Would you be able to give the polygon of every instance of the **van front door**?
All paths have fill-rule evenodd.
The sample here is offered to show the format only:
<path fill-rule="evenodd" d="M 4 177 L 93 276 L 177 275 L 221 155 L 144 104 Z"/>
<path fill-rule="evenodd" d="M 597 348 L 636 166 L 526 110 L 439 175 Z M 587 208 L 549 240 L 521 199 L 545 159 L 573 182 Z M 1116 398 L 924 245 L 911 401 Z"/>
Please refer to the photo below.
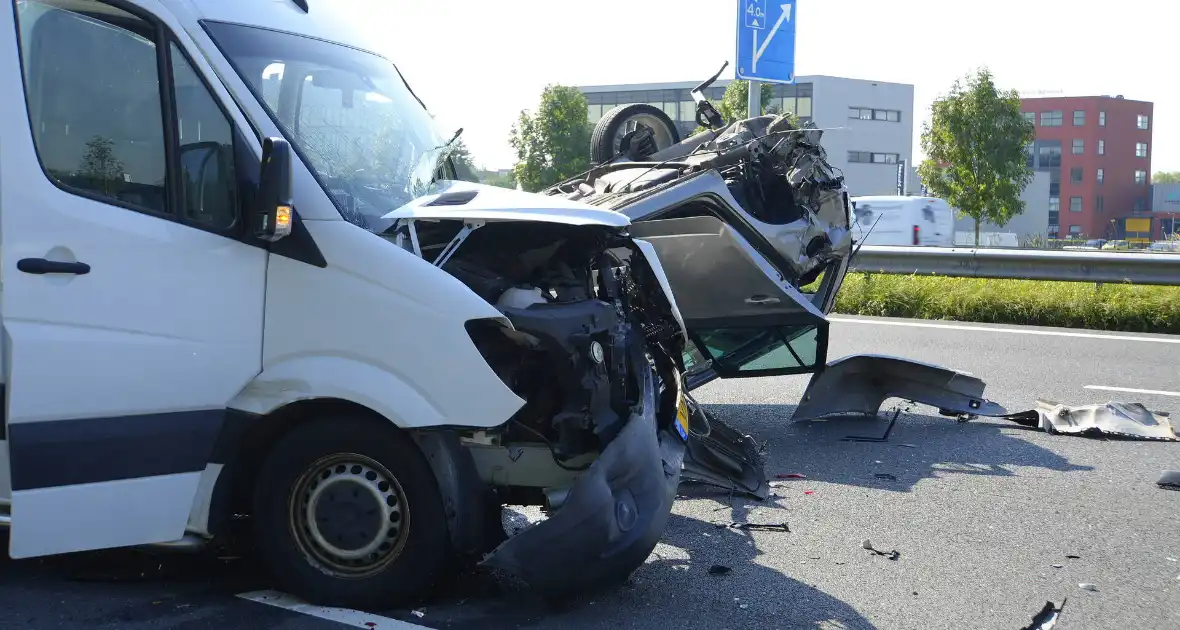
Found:
<path fill-rule="evenodd" d="M 235 161 L 254 155 L 234 131 L 236 126 L 195 63 L 149 15 L 136 12 L 126 0 L 115 5 L 93 0 L 22 0 L 15 11 L 0 11 L 0 84 L 6 115 L 0 118 L 3 157 L 0 161 L 0 302 L 5 350 L 6 422 L 12 501 L 11 556 L 21 557 L 176 540 L 183 535 L 200 477 L 217 438 L 228 402 L 260 369 L 267 252 L 244 238 Z"/>

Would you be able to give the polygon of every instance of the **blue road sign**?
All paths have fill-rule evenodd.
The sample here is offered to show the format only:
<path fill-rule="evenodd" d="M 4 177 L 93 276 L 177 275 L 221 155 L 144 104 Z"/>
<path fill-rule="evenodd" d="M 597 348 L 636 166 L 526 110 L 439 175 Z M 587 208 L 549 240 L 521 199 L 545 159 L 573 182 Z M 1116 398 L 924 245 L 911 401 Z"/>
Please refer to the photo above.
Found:
<path fill-rule="evenodd" d="M 769 83 L 794 83 L 796 29 L 795 2 L 783 2 L 775 0 L 738 0 L 737 41 L 737 79 Z"/>

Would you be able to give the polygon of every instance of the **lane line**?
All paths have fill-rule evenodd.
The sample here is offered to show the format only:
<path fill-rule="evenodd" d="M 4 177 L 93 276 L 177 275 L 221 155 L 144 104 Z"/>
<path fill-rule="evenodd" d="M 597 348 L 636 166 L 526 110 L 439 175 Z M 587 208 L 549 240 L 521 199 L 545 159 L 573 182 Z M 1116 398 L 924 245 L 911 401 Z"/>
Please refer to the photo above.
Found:
<path fill-rule="evenodd" d="M 322 607 L 309 604 L 292 596 L 274 590 L 264 590 L 238 594 L 239 598 L 342 624 L 347 626 L 375 630 L 433 630 L 428 627 L 409 623 L 351 609 Z"/>
<path fill-rule="evenodd" d="M 1105 386 L 1093 385 L 1085 385 L 1084 389 L 1094 390 L 1111 391 L 1115 392 L 1143 394 L 1165 396 L 1176 397 L 1180 397 L 1180 392 L 1176 392 L 1159 390 L 1153 390 L 1129 388 Z"/>
<path fill-rule="evenodd" d="M 1036 330 L 1020 328 L 1002 328 L 979 326 L 928 323 L 920 322 L 885 321 L 864 319 L 837 317 L 829 317 L 829 321 L 841 323 L 877 325 L 967 331 L 1018 334 L 1040 336 L 1049 336 L 1122 341 L 1174 344 L 1180 344 L 1180 337 L 1150 337 L 1057 331 L 1049 330 Z"/>

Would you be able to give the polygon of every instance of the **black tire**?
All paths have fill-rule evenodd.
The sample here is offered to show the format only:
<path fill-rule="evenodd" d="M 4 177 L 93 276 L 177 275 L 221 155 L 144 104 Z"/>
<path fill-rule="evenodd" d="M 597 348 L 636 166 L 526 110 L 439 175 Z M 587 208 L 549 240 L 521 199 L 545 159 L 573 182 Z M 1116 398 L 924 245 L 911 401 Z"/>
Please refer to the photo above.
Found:
<path fill-rule="evenodd" d="M 618 106 L 606 112 L 594 127 L 591 139 L 591 157 L 594 164 L 606 162 L 614 158 L 616 151 L 614 144 L 616 135 L 622 126 L 631 118 L 641 116 L 651 121 L 657 141 L 657 147 L 661 150 L 680 142 L 681 138 L 675 122 L 660 109 L 648 104 L 631 104 Z M 662 129 L 654 128 L 657 123 Z"/>
<path fill-rule="evenodd" d="M 431 590 L 450 563 L 452 553 L 442 498 L 430 466 L 415 443 L 382 420 L 354 416 L 315 419 L 294 428 L 275 445 L 263 463 L 255 485 L 253 516 L 256 546 L 279 588 L 314 604 L 368 610 L 387 609 L 411 603 Z M 383 554 L 378 562 L 367 556 L 359 560 L 345 560 L 330 554 L 328 538 L 350 553 L 360 553 L 357 547 L 346 547 L 366 538 L 381 547 L 372 556 Z M 344 565 L 350 562 L 367 563 L 367 573 Z M 394 483 L 380 481 L 387 472 Z M 332 456 L 342 457 L 339 464 L 332 462 Z M 298 506 L 292 498 L 298 492 Z M 393 509 L 402 517 L 393 518 Z"/>

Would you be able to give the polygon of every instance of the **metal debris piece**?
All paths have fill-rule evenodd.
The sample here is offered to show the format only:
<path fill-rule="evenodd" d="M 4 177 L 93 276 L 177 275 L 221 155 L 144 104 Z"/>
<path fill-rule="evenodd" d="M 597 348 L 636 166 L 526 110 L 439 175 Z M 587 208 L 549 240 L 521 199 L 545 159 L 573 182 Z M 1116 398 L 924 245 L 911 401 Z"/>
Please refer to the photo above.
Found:
<path fill-rule="evenodd" d="M 1038 399 L 1034 409 L 1004 416 L 1008 420 L 1053 434 L 1076 435 L 1096 435 L 1162 441 L 1180 441 L 1171 424 L 1167 413 L 1149 411 L 1142 403 L 1108 402 L 1104 404 L 1072 407 L 1056 402 Z"/>
<path fill-rule="evenodd" d="M 425 615 L 425 610 L 423 609 L 415 609 L 411 611 L 413 615 L 419 618 L 423 618 Z"/>
<path fill-rule="evenodd" d="M 722 565 L 712 565 L 708 570 L 709 575 L 725 575 L 731 572 L 732 570 L 730 567 Z"/>
<path fill-rule="evenodd" d="M 1060 564 L 1052 564 L 1051 566 L 1054 568 L 1058 569 L 1063 568 L 1064 565 Z"/>
<path fill-rule="evenodd" d="M 1080 555 L 1067 554 L 1064 556 L 1068 559 L 1081 559 Z"/>
<path fill-rule="evenodd" d="M 1176 490 L 1180 490 L 1180 471 L 1172 470 L 1165 470 L 1162 474 L 1157 483 L 1161 488 Z"/>
<path fill-rule="evenodd" d="M 882 436 L 878 437 L 864 436 L 846 436 L 840 439 L 843 441 L 860 442 L 869 442 L 874 443 L 887 442 L 890 434 L 902 410 L 900 406 L 896 408 L 892 418 L 887 426 L 885 431 Z"/>
<path fill-rule="evenodd" d="M 874 474 L 874 478 L 893 481 L 897 481 L 899 479 L 895 475 L 887 473 L 878 473 Z"/>
<path fill-rule="evenodd" d="M 1079 587 L 1085 590 L 1092 591 L 1096 592 L 1098 589 L 1096 585 L 1091 583 L 1079 583 Z"/>
<path fill-rule="evenodd" d="M 893 561 L 899 560 L 900 555 L 900 551 L 894 550 L 887 552 L 875 549 L 872 544 L 870 539 L 865 539 L 862 543 L 862 548 L 866 549 L 879 556 L 884 556 Z"/>
<path fill-rule="evenodd" d="M 1053 602 L 1047 601 L 1045 605 L 1033 618 L 1031 623 L 1020 630 L 1051 630 L 1056 624 L 1060 618 L 1061 613 L 1068 599 L 1064 598 L 1060 606 L 1055 606 Z"/>
<path fill-rule="evenodd" d="M 787 522 L 775 524 L 741 523 L 733 522 L 726 524 L 715 524 L 720 529 L 738 529 L 750 531 L 760 531 L 791 532 Z"/>

